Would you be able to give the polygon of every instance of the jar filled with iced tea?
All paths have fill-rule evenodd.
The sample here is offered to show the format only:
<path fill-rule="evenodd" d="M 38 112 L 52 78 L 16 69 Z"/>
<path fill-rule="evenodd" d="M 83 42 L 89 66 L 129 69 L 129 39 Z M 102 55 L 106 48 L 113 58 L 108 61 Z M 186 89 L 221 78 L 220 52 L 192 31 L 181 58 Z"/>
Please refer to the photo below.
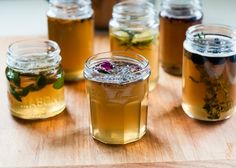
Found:
<path fill-rule="evenodd" d="M 184 43 L 183 73 L 183 98 L 182 107 L 187 115 L 193 118 L 206 121 L 216 121 L 225 119 L 230 117 L 235 110 L 236 100 L 236 29 L 227 26 L 219 25 L 202 25 L 200 24 L 189 28 L 186 34 L 186 39 Z"/>
<path fill-rule="evenodd" d="M 60 50 L 58 46 L 55 42 L 51 41 L 41 41 L 27 40 L 13 43 L 9 46 L 7 56 L 7 67 L 5 72 L 8 83 L 8 93 L 9 105 L 12 115 L 20 118 L 27 119 L 41 119 L 51 117 L 56 115 L 60 113 L 64 110 L 65 106 L 64 95 L 64 74 L 62 69 L 60 65 L 61 61 Z"/>
<path fill-rule="evenodd" d="M 182 75 L 182 69 L 183 47 L 183 43 L 185 39 L 185 34 L 188 28 L 193 25 L 198 24 L 202 22 L 203 16 L 200 0 L 163 0 L 161 4 L 162 8 L 159 14 L 160 22 L 160 55 L 162 68 L 168 73 L 173 75 L 180 76 Z"/>
<path fill-rule="evenodd" d="M 113 7 L 113 11 L 112 18 L 109 24 L 110 38 L 110 47 L 112 51 L 132 51 L 142 55 L 148 60 L 151 68 L 152 73 L 150 77 L 150 90 L 154 89 L 157 83 L 159 75 L 159 69 L 158 71 L 159 66 L 158 61 L 158 18 L 155 12 L 153 4 L 146 1 L 125 1 L 117 4 Z"/>
<path fill-rule="evenodd" d="M 93 11 L 91 7 L 91 0 L 50 0 L 50 4 L 49 9 L 47 13 L 48 23 L 48 36 L 50 40 L 56 41 L 59 45 L 61 49 L 62 63 L 63 68 L 65 72 L 65 81 L 72 81 L 79 80 L 83 78 L 83 68 L 85 62 L 89 56 L 93 55 L 93 45 L 94 27 Z"/>
<path fill-rule="evenodd" d="M 89 58 L 85 65 L 84 73 L 89 100 L 90 108 L 90 132 L 93 137 L 94 138 L 104 143 L 111 144 L 124 144 L 138 140 L 146 133 L 147 125 L 148 97 L 148 90 L 149 84 L 148 80 L 150 75 L 150 68 L 147 60 L 143 57 L 135 53 L 122 51 L 117 52 L 113 52 L 101 53 Z"/>

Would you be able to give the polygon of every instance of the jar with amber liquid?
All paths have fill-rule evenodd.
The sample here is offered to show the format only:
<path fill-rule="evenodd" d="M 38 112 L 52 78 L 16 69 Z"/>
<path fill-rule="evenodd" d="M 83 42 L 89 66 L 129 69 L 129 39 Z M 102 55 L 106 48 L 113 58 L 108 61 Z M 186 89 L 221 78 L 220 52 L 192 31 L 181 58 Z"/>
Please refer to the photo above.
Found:
<path fill-rule="evenodd" d="M 63 68 L 65 72 L 65 81 L 72 81 L 79 80 L 83 78 L 83 70 L 84 64 L 87 58 L 93 55 L 93 42 L 94 30 L 93 11 L 91 7 L 91 0 L 51 0 L 49 9 L 47 13 L 48 23 L 48 36 L 50 40 L 56 41 L 59 45 L 61 49 L 62 63 Z"/>
<path fill-rule="evenodd" d="M 150 68 L 147 60 L 142 56 L 132 52 L 118 51 L 114 51 L 112 52 L 100 53 L 88 59 L 86 63 L 84 72 L 90 107 L 90 130 L 92 137 L 104 143 L 111 144 L 124 144 L 139 140 L 141 138 L 145 135 L 147 128 L 148 97 L 148 89 L 149 85 L 148 81 L 150 74 Z"/>
<path fill-rule="evenodd" d="M 163 0 L 161 4 L 162 8 L 159 14 L 160 22 L 160 55 L 162 68 L 168 73 L 173 75 L 180 76 L 182 75 L 183 43 L 185 39 L 185 34 L 188 28 L 193 25 L 202 23 L 203 15 L 201 8 L 201 4 L 199 0 Z"/>
<path fill-rule="evenodd" d="M 216 121 L 228 118 L 235 112 L 236 102 L 236 29 L 228 26 L 220 25 L 197 25 L 189 28 L 186 35 L 186 39 L 184 43 L 183 74 L 183 98 L 182 107 L 187 115 L 193 118 L 206 121 Z"/>
<path fill-rule="evenodd" d="M 7 58 L 7 67 L 5 71 L 7 80 L 8 87 L 8 91 L 9 107 L 11 112 L 13 116 L 24 119 L 42 119 L 54 116 L 60 113 L 64 110 L 65 106 L 64 95 L 64 74 L 62 69 L 60 65 L 61 61 L 60 50 L 58 46 L 55 42 L 51 41 L 39 41 L 30 40 L 26 41 L 22 41 L 16 42 L 10 45 L 8 49 Z"/>
<path fill-rule="evenodd" d="M 112 51 L 132 51 L 144 56 L 149 62 L 151 69 L 152 73 L 150 77 L 150 90 L 154 89 L 157 83 L 159 75 L 159 69 L 158 71 L 159 66 L 158 61 L 158 19 L 155 12 L 153 4 L 145 1 L 125 1 L 117 4 L 113 7 L 113 11 L 112 18 L 109 24 L 110 42 L 110 47 Z"/>

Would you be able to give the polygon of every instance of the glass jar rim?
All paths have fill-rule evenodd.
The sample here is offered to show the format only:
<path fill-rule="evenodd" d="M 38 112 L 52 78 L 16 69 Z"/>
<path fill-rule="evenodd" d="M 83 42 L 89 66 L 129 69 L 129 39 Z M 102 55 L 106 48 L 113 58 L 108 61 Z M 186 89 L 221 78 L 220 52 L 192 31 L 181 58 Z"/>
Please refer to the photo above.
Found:
<path fill-rule="evenodd" d="M 202 2 L 199 0 L 162 0 L 161 5 L 164 8 L 169 8 L 179 10 L 177 9 L 186 8 L 194 8 L 201 9 L 202 7 Z"/>
<path fill-rule="evenodd" d="M 49 5 L 49 9 L 47 13 L 48 18 L 49 17 L 63 19 L 85 19 L 90 18 L 92 17 L 94 12 L 91 7 L 91 0 L 50 0 Z"/>
<path fill-rule="evenodd" d="M 145 1 L 137 1 L 127 0 L 118 3 L 114 5 L 112 15 L 112 17 L 122 22 L 134 22 L 136 23 L 145 21 L 149 21 L 149 19 L 157 20 L 156 17 L 156 11 L 154 10 L 154 6 L 152 3 Z"/>
<path fill-rule="evenodd" d="M 61 62 L 60 49 L 57 43 L 51 40 L 44 40 L 30 39 L 28 40 L 22 40 L 16 41 L 10 44 L 7 51 L 7 66 L 14 69 L 24 72 L 25 71 L 36 71 L 54 67 L 58 66 Z"/>
<path fill-rule="evenodd" d="M 142 74 L 138 76 L 140 77 L 132 81 L 124 82 L 110 82 L 94 80 L 94 81 L 107 83 L 118 84 L 123 84 L 132 83 L 140 80 L 143 79 L 143 80 L 149 77 L 151 72 L 149 64 L 149 61 L 143 56 L 137 53 L 130 51 L 106 51 L 108 52 L 104 52 L 98 53 L 92 56 L 86 60 L 84 67 L 84 76 L 86 79 L 93 80 L 92 78 L 95 76 L 98 76 L 102 74 L 98 72 L 97 72 L 92 69 L 94 64 L 99 62 L 100 61 L 107 61 L 108 59 L 115 60 L 119 60 L 132 61 L 139 64 L 142 68 L 141 69 L 131 73 L 134 74 Z"/>
<path fill-rule="evenodd" d="M 222 35 L 230 38 L 230 42 L 231 41 L 236 44 L 236 28 L 234 27 L 222 24 L 198 24 L 196 25 L 190 26 L 186 32 L 186 36 L 188 40 L 193 41 L 198 33 L 201 32 L 205 34 L 210 34 L 215 33 L 217 35 Z M 215 46 L 219 46 L 223 44 L 214 44 Z M 221 32 L 218 31 L 220 30 L 224 32 L 224 34 Z M 211 29 L 211 31 L 208 30 Z M 199 45 L 201 45 L 200 43 Z"/>
<path fill-rule="evenodd" d="M 184 48 L 192 52 L 202 55 L 210 57 L 221 56 L 228 56 L 236 54 L 236 30 L 234 27 L 221 24 L 198 24 L 188 28 L 186 32 L 186 39 L 184 42 Z"/>
<path fill-rule="evenodd" d="M 49 3 L 54 5 L 60 8 L 73 8 L 83 6 L 91 5 L 91 0 L 50 0 Z"/>

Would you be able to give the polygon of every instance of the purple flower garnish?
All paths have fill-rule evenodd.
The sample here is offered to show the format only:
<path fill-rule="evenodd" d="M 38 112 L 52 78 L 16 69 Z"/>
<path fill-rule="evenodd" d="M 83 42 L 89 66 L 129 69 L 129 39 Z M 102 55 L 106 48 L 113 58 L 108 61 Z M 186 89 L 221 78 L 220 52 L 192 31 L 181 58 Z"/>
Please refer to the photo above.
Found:
<path fill-rule="evenodd" d="M 141 70 L 142 70 L 141 66 L 137 65 L 132 65 L 131 68 L 132 73 L 133 72 L 137 72 Z"/>
<path fill-rule="evenodd" d="M 111 73 L 112 68 L 113 70 L 113 66 L 109 61 L 105 61 L 101 63 L 100 66 L 99 66 L 96 68 L 98 72 L 102 73 L 106 73 L 107 74 Z"/>
<path fill-rule="evenodd" d="M 101 68 L 106 71 L 109 71 L 113 69 L 113 65 L 108 61 L 105 61 L 101 63 Z"/>

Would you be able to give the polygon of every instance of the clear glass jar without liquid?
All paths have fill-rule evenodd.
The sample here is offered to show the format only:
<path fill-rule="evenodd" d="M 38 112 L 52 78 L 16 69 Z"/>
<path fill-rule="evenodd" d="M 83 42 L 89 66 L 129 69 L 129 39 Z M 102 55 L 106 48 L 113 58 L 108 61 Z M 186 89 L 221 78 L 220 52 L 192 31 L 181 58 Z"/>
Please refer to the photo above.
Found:
<path fill-rule="evenodd" d="M 51 41 L 34 41 L 30 40 L 28 41 L 22 41 L 16 42 L 10 45 L 8 49 L 7 66 L 6 71 L 6 77 L 8 81 L 8 93 L 9 107 L 13 116 L 24 119 L 42 119 L 54 116 L 60 113 L 64 110 L 65 106 L 64 95 L 64 74 L 60 64 L 61 61 L 60 50 L 58 46 L 55 42 Z"/>
<path fill-rule="evenodd" d="M 180 76 L 182 75 L 182 69 L 183 47 L 183 43 L 185 39 L 185 34 L 188 28 L 193 25 L 199 24 L 202 22 L 203 14 L 201 10 L 201 4 L 199 0 L 163 0 L 161 4 L 162 8 L 159 15 L 160 21 L 160 55 L 162 68 L 168 73 L 173 75 Z"/>
<path fill-rule="evenodd" d="M 65 81 L 73 81 L 83 79 L 83 69 L 85 61 L 93 54 L 94 22 L 93 15 L 93 11 L 91 7 L 91 0 L 50 0 L 50 5 L 49 9 L 47 13 L 48 23 L 48 36 L 50 40 L 56 41 L 59 45 L 61 49 L 62 63 L 63 68 L 65 72 Z"/>
<path fill-rule="evenodd" d="M 148 60 L 151 68 L 152 73 L 150 77 L 150 90 L 154 89 L 157 83 L 159 76 L 158 51 L 158 18 L 155 12 L 153 4 L 145 1 L 125 1 L 117 4 L 113 7 L 113 11 L 112 18 L 109 24 L 110 38 L 110 47 L 112 51 L 132 51 L 142 55 Z"/>
<path fill-rule="evenodd" d="M 182 107 L 187 115 L 193 118 L 206 121 L 216 121 L 225 119 L 230 117 L 235 112 L 236 98 L 236 29 L 227 26 L 219 25 L 197 25 L 189 28 L 186 35 L 186 39 L 184 43 L 183 74 L 183 98 Z"/>

